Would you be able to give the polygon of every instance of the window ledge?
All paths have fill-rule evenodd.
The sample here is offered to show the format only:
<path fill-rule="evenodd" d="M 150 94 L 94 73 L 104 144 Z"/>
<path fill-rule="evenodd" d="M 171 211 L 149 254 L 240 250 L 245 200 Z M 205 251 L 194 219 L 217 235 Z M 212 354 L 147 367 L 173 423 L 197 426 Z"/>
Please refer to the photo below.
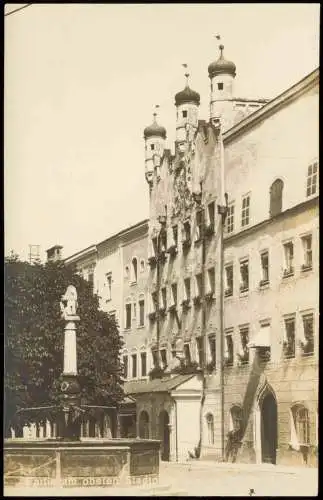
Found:
<path fill-rule="evenodd" d="M 228 298 L 232 298 L 233 296 L 233 290 L 226 290 L 224 293 L 224 297 L 225 299 Z"/>
<path fill-rule="evenodd" d="M 133 286 L 137 285 L 137 281 L 131 281 L 129 284 L 129 286 Z"/>
<path fill-rule="evenodd" d="M 240 289 L 240 297 L 244 297 L 248 296 L 249 290 L 249 288 L 245 289 Z"/>
<path fill-rule="evenodd" d="M 145 327 L 145 325 L 139 325 L 138 324 L 137 329 L 144 329 Z"/>
<path fill-rule="evenodd" d="M 311 266 L 302 265 L 301 270 L 302 273 L 306 273 L 313 270 L 313 267 Z"/>
<path fill-rule="evenodd" d="M 301 352 L 301 356 L 302 358 L 306 358 L 313 357 L 314 355 L 314 351 L 310 352 L 307 353 Z"/>
<path fill-rule="evenodd" d="M 296 358 L 296 352 L 295 355 L 287 355 L 283 354 L 283 360 L 288 362 L 292 360 L 295 360 Z"/>
<path fill-rule="evenodd" d="M 282 278 L 283 280 L 290 277 L 294 276 L 294 269 L 289 269 L 291 270 L 284 270 Z"/>
<path fill-rule="evenodd" d="M 261 290 L 268 289 L 270 285 L 269 279 L 268 281 L 261 280 L 259 284 L 259 289 Z"/>

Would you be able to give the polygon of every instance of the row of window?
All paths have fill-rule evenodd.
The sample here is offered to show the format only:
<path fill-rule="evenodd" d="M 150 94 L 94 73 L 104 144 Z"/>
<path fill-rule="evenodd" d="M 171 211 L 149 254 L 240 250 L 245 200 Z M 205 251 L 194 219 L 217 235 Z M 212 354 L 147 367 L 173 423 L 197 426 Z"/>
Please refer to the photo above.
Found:
<path fill-rule="evenodd" d="M 203 280 L 202 272 L 194 276 L 194 289 L 192 294 L 191 278 L 188 277 L 183 280 L 183 300 L 181 305 L 184 307 L 189 305 L 192 298 L 196 305 L 202 296 Z M 178 306 L 178 287 L 177 283 L 173 283 L 169 289 L 162 287 L 159 299 L 159 310 L 166 312 L 168 305 L 171 309 Z M 284 258 L 284 265 L 283 278 L 291 277 L 295 272 L 294 259 L 294 241 L 288 241 L 283 244 Z M 303 253 L 303 260 L 301 266 L 301 271 L 304 272 L 311 270 L 313 265 L 312 252 L 312 235 L 308 234 L 301 237 Z M 269 250 L 264 250 L 260 252 L 261 278 L 259 284 L 260 287 L 270 284 L 270 273 Z M 250 272 L 249 265 L 249 257 L 240 259 L 239 263 L 240 279 L 240 292 L 243 293 L 249 291 L 249 276 Z M 225 265 L 225 297 L 233 296 L 234 284 L 234 267 L 232 262 Z M 215 268 L 213 267 L 207 270 L 204 286 L 206 295 L 213 299 L 215 291 Z M 151 313 L 156 312 L 158 299 L 156 290 L 151 295 L 151 303 L 152 301 Z"/>
<path fill-rule="evenodd" d="M 130 281 L 130 283 L 137 283 L 138 279 L 138 259 L 134 256 L 131 261 L 131 266 L 127 265 L 125 268 L 125 279 Z M 143 273 L 145 270 L 145 260 L 141 258 L 140 263 L 140 273 Z"/>
<path fill-rule="evenodd" d="M 130 302 L 126 303 L 125 310 L 125 329 L 130 330 L 133 326 L 133 322 L 137 323 L 137 327 L 143 327 L 145 324 L 145 298 L 141 297 L 138 302 L 138 306 L 139 312 L 137 318 L 137 302 Z"/>
<path fill-rule="evenodd" d="M 281 179 L 276 179 L 270 187 L 270 217 L 273 217 L 281 213 L 283 205 L 283 192 L 284 184 Z M 319 172 L 318 167 L 319 165 L 317 161 L 309 165 L 307 172 L 306 197 L 310 197 L 317 194 L 318 190 L 318 176 Z M 246 228 L 250 223 L 250 213 L 251 197 L 249 193 L 242 196 L 241 211 L 241 228 Z M 235 203 L 233 201 L 229 203 L 226 224 L 226 232 L 229 234 L 234 232 L 236 223 L 235 216 Z"/>
<path fill-rule="evenodd" d="M 283 358 L 290 359 L 296 356 L 297 341 L 300 348 L 300 352 L 302 356 L 310 356 L 314 354 L 314 312 L 302 313 L 302 327 L 296 336 L 296 314 L 286 315 L 283 319 L 284 324 L 283 337 Z M 241 325 L 239 328 L 239 338 L 236 346 L 234 346 L 233 333 L 233 328 L 225 330 L 225 350 L 224 357 L 226 366 L 233 366 L 235 350 L 238 364 L 244 365 L 249 363 L 249 325 Z M 138 353 L 133 353 L 130 358 L 127 354 L 122 358 L 125 369 L 124 376 L 134 378 L 147 376 L 147 352 L 142 352 L 139 356 L 139 361 L 140 365 L 138 368 Z M 184 342 L 182 348 L 183 357 L 186 365 L 190 365 L 194 360 L 201 368 L 203 365 L 203 356 L 204 350 L 203 341 L 203 337 L 195 337 L 195 350 L 192 342 Z M 173 358 L 179 353 L 174 343 L 171 353 L 165 348 L 160 349 L 158 358 L 158 353 L 156 349 L 151 349 L 152 363 L 155 368 L 159 364 L 164 370 L 168 367 L 170 360 L 170 353 Z M 216 370 L 216 339 L 215 334 L 208 335 L 208 344 L 206 348 L 208 352 L 207 358 L 212 370 Z M 266 361 L 270 361 L 270 338 L 268 343 L 259 353 Z M 268 330 L 270 323 L 268 322 L 263 322 L 260 327 Z M 129 366 L 131 371 L 128 370 Z"/>
<path fill-rule="evenodd" d="M 196 228 L 195 241 L 199 241 L 202 236 L 203 227 L 205 222 L 205 230 L 207 234 L 212 234 L 214 230 L 215 214 L 215 201 L 209 203 L 205 212 L 205 221 L 204 220 L 204 211 L 199 208 L 196 212 Z M 270 187 L 270 216 L 272 217 L 278 214 L 282 211 L 283 203 L 283 189 L 284 185 L 282 179 L 276 179 Z M 177 252 L 178 242 L 178 230 L 177 226 L 173 226 L 168 234 L 165 232 L 161 236 L 161 251 L 168 252 L 174 256 Z M 306 196 L 309 197 L 318 193 L 318 162 L 315 162 L 308 167 L 306 191 Z M 241 228 L 245 228 L 249 226 L 250 222 L 251 198 L 250 193 L 243 195 L 241 205 Z M 233 201 L 229 203 L 226 221 L 226 232 L 229 234 L 234 232 L 236 223 L 235 218 L 235 204 Z M 191 243 L 191 224 L 189 220 L 183 223 L 183 233 L 182 242 L 184 251 L 190 247 Z M 150 263 L 151 265 L 158 254 L 158 237 L 152 239 L 154 255 L 150 256 Z"/>
<path fill-rule="evenodd" d="M 149 255 L 148 262 L 152 268 L 156 263 L 157 257 L 162 254 L 168 253 L 174 258 L 178 252 L 178 226 L 174 225 L 167 230 L 161 231 L 160 238 L 156 237 L 152 238 L 152 251 L 149 251 Z M 203 235 L 203 228 L 205 227 L 206 235 L 210 236 L 214 233 L 215 213 L 215 202 L 213 201 L 207 205 L 206 211 L 199 209 L 196 212 L 196 216 L 195 223 L 196 221 L 195 234 L 195 242 L 200 242 Z M 182 230 L 182 246 L 184 254 L 188 250 L 192 242 L 192 235 L 191 222 L 187 220 L 183 223 Z"/>
<path fill-rule="evenodd" d="M 137 283 L 138 277 L 138 266 L 137 257 L 133 257 L 131 264 L 131 268 L 128 266 L 125 267 L 125 279 L 129 279 L 131 284 Z M 112 276 L 112 272 L 108 272 L 105 276 L 104 288 L 105 294 L 105 299 L 107 303 L 112 299 L 112 282 L 113 284 Z M 140 259 L 140 271 L 142 274 L 145 270 L 145 263 L 144 259 Z M 92 274 L 92 283 L 93 281 L 93 272 Z"/>
<path fill-rule="evenodd" d="M 126 378 L 138 378 L 148 376 L 147 353 L 144 351 L 140 353 L 134 353 L 130 355 L 126 354 L 123 356 L 124 376 Z M 195 340 L 195 353 L 192 352 L 192 342 L 184 342 L 180 349 L 181 349 L 185 364 L 189 365 L 195 360 L 201 368 L 203 364 L 203 338 L 198 336 Z M 157 368 L 158 364 L 164 370 L 169 366 L 171 359 L 178 355 L 179 351 L 177 346 L 173 343 L 171 352 L 165 347 L 160 349 L 159 354 L 156 348 L 152 349 L 151 352 L 152 366 Z M 208 344 L 207 348 L 209 353 L 209 362 L 214 368 L 216 361 L 216 343 L 215 334 L 208 335 Z"/>
<path fill-rule="evenodd" d="M 287 315 L 283 317 L 284 322 L 283 337 L 283 357 L 286 359 L 294 358 L 296 354 L 297 340 L 300 348 L 300 352 L 302 356 L 310 356 L 314 354 L 314 313 L 302 313 L 302 327 L 296 336 L 296 314 Z M 239 336 L 238 345 L 236 345 L 237 356 L 239 364 L 249 364 L 249 325 L 244 325 L 239 327 Z M 234 352 L 233 329 L 227 329 L 225 332 L 225 366 L 234 366 Z M 270 339 L 268 339 L 268 344 L 261 346 L 257 346 L 263 348 L 258 352 L 266 361 L 270 361 Z M 270 324 L 268 321 L 261 324 L 261 328 L 269 330 Z M 261 337 L 261 330 L 260 331 L 260 339 Z"/>
<path fill-rule="evenodd" d="M 125 379 L 130 378 L 146 377 L 148 375 L 147 368 L 147 352 L 141 352 L 138 356 L 137 353 L 130 356 L 124 355 L 122 360 L 123 364 L 124 371 L 123 375 Z M 138 357 L 139 357 L 140 366 L 138 366 Z M 129 371 L 129 364 L 130 366 L 131 371 Z"/>
<path fill-rule="evenodd" d="M 294 243 L 292 240 L 283 244 L 284 262 L 283 279 L 294 275 L 295 271 L 294 258 Z M 301 240 L 303 252 L 303 258 L 301 266 L 301 271 L 304 272 L 311 270 L 313 265 L 312 252 L 312 234 L 308 234 L 301 237 Z M 270 280 L 270 270 L 269 251 L 265 250 L 260 253 L 261 275 L 259 286 L 261 287 L 269 284 Z M 249 291 L 249 257 L 240 259 L 239 265 L 240 275 L 240 291 L 241 293 Z M 225 264 L 225 296 L 233 296 L 234 275 L 233 268 L 233 263 Z"/>
<path fill-rule="evenodd" d="M 192 280 L 189 276 L 183 280 L 183 299 L 181 304 L 184 309 L 189 306 L 192 299 L 195 305 L 199 305 L 202 295 L 204 286 L 206 297 L 210 299 L 214 298 L 215 288 L 215 268 L 213 267 L 207 270 L 205 283 L 203 283 L 203 276 L 201 272 L 195 276 L 194 288 L 192 291 Z M 168 289 L 165 285 L 161 288 L 159 300 L 159 310 L 162 314 L 168 311 L 172 312 L 178 305 L 178 283 L 173 283 Z M 151 314 L 157 311 L 158 298 L 157 291 L 151 293 Z"/>

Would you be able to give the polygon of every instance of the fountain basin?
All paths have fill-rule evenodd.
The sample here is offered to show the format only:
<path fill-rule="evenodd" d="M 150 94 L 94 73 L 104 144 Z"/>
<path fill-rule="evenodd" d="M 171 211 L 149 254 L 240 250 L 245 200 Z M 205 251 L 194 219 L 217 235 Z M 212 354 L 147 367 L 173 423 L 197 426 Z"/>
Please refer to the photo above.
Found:
<path fill-rule="evenodd" d="M 158 483 L 159 471 L 160 441 L 156 440 L 114 438 L 110 439 L 100 439 L 82 438 L 76 441 L 45 438 L 36 440 L 16 438 L 17 439 L 6 439 L 4 443 L 4 486 L 35 487 L 79 487 L 141 485 Z"/>

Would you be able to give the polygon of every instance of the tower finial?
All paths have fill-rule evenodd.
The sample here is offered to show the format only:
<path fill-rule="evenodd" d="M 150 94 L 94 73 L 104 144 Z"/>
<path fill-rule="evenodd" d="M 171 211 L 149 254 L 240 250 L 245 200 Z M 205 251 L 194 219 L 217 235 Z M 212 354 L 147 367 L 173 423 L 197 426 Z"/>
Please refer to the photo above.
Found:
<path fill-rule="evenodd" d="M 186 79 L 186 86 L 188 86 L 188 81 L 190 74 L 189 75 L 188 71 L 186 71 L 185 75 Z M 187 70 L 188 68 L 188 67 L 187 63 L 183 63 L 182 66 Z"/>
<path fill-rule="evenodd" d="M 154 106 L 154 112 L 153 114 L 154 120 L 156 123 L 157 112 L 157 108 L 158 110 L 160 106 L 157 104 Z"/>
<path fill-rule="evenodd" d="M 221 42 L 219 46 L 220 54 L 220 58 L 224 57 L 223 56 L 223 52 L 224 46 Z M 214 37 L 219 41 L 221 41 L 221 35 L 219 34 L 214 35 Z"/>

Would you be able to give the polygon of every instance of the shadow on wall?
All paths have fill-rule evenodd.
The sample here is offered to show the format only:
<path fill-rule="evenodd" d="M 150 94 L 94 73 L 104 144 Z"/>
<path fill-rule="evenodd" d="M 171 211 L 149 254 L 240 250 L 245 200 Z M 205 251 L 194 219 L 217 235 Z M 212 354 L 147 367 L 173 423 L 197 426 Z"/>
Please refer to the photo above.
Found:
<path fill-rule="evenodd" d="M 266 365 L 266 361 L 260 359 L 258 354 L 256 351 L 253 361 L 251 369 L 249 373 L 249 377 L 242 405 L 242 420 L 240 428 L 229 432 L 228 437 L 225 454 L 225 460 L 235 462 L 245 434 L 253 407 L 261 375 L 264 371 Z"/>

